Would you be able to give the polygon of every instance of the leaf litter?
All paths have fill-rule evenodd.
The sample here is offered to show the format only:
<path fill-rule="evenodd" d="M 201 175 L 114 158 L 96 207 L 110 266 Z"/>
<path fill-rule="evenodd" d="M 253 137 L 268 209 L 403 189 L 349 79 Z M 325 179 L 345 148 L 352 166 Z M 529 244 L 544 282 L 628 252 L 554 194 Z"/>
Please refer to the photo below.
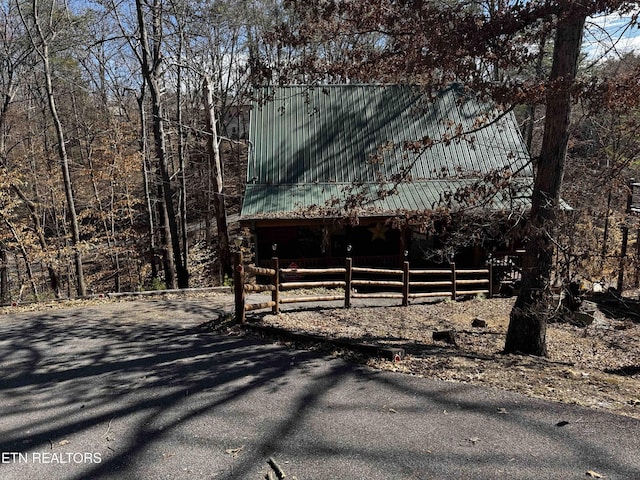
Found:
<path fill-rule="evenodd" d="M 391 347 L 403 348 L 407 354 L 400 362 L 395 362 L 338 349 L 333 352 L 376 368 L 437 379 L 494 387 L 523 394 L 532 397 L 608 410 L 620 414 L 640 419 L 640 323 L 624 318 L 610 318 L 598 311 L 594 312 L 595 322 L 586 327 L 563 323 L 552 323 L 547 326 L 548 358 L 502 354 L 513 298 L 474 299 L 464 301 L 444 301 L 411 305 L 407 307 L 377 305 L 373 308 L 355 307 L 349 309 L 339 308 L 299 309 L 261 316 L 261 324 L 325 337 L 331 339 L 344 338 Z M 433 332 L 445 329 L 455 330 L 458 346 L 433 341 Z M 487 323 L 482 327 L 471 327 L 478 318 Z"/>

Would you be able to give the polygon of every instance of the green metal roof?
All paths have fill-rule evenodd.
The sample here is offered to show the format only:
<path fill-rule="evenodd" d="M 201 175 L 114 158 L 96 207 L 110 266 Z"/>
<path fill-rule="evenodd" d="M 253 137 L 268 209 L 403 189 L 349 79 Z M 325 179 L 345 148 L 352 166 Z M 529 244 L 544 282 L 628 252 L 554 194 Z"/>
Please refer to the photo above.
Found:
<path fill-rule="evenodd" d="M 259 93 L 267 100 L 253 104 L 250 125 L 250 150 L 245 198 L 242 211 L 242 218 L 276 217 L 281 218 L 296 217 L 311 206 L 323 207 L 335 199 L 344 200 L 350 185 L 358 183 L 376 200 L 379 179 L 388 180 L 415 161 L 410 170 L 410 181 L 399 186 L 397 193 L 369 203 L 363 210 L 363 214 L 380 214 L 403 210 L 421 210 L 437 208 L 447 191 L 453 192 L 490 172 L 509 169 L 530 185 L 532 173 L 528 154 L 513 116 L 509 113 L 497 118 L 489 105 L 480 103 L 457 86 L 444 89 L 434 98 L 417 87 L 393 85 L 331 85 L 315 87 L 293 86 L 264 89 Z M 434 145 L 419 154 L 407 148 L 407 144 L 426 138 L 432 139 Z M 493 200 L 492 208 L 510 208 L 511 200 Z M 473 132 L 463 138 L 446 141 L 441 140 L 453 137 L 458 129 Z M 495 119 L 481 129 L 478 124 L 487 119 Z"/>

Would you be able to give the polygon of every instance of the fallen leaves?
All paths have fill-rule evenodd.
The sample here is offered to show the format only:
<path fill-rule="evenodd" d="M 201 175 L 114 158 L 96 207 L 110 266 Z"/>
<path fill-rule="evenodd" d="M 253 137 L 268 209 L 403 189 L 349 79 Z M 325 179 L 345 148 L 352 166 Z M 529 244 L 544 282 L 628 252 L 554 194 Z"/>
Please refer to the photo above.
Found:
<path fill-rule="evenodd" d="M 379 306 L 373 316 L 370 309 L 343 309 L 315 311 L 292 311 L 277 315 L 266 315 L 262 320 L 267 325 L 330 337 L 374 340 L 383 347 L 403 347 L 408 354 L 401 363 L 374 358 L 362 359 L 371 367 L 431 378 L 495 387 L 535 397 L 554 401 L 612 410 L 617 413 L 640 418 L 640 370 L 628 376 L 625 366 L 640 364 L 640 351 L 637 346 L 640 335 L 640 324 L 621 331 L 613 329 L 620 321 L 600 315 L 592 326 L 581 328 L 567 324 L 550 324 L 546 333 L 550 358 L 537 358 L 525 356 L 501 355 L 513 300 L 508 298 L 417 304 L 406 307 Z M 458 351 L 440 342 L 434 342 L 433 332 L 457 331 Z M 479 329 L 470 330 L 469 325 L 475 317 L 485 320 L 491 325 L 491 331 Z M 380 321 L 393 317 L 398 321 Z"/>
<path fill-rule="evenodd" d="M 242 445 L 242 446 L 234 448 L 229 448 L 225 450 L 225 453 L 229 455 L 232 455 L 235 459 L 244 448 L 244 445 Z"/>

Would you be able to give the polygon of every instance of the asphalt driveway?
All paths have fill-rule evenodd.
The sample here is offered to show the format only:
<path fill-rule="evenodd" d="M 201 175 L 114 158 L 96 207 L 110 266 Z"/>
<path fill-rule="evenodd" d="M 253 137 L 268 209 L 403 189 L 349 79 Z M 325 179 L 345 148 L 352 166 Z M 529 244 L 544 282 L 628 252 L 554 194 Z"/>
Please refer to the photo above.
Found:
<path fill-rule="evenodd" d="M 41 479 L 261 479 L 273 469 L 266 461 L 274 459 L 289 479 L 578 479 L 583 478 L 640 479 L 640 421 L 578 407 L 549 403 L 495 390 L 374 371 L 314 352 L 302 351 L 248 337 L 227 336 L 206 331 L 197 326 L 218 316 L 231 305 L 206 299 L 156 300 L 115 303 L 72 309 L 0 316 L 0 478 L 4 480 Z"/>

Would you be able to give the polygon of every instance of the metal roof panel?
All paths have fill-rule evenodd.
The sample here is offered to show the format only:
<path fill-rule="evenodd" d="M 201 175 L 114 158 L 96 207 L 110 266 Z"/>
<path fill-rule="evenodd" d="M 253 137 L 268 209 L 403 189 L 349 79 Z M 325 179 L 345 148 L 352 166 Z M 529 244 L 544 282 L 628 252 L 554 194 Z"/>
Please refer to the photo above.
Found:
<path fill-rule="evenodd" d="M 463 193 L 468 187 L 475 188 L 482 185 L 490 189 L 490 184 L 477 179 L 431 180 L 398 184 L 396 192 L 380 196 L 380 189 L 387 189 L 384 185 L 368 183 L 355 187 L 351 184 L 341 183 L 294 184 L 272 185 L 248 184 L 242 215 L 244 219 L 275 218 L 305 218 L 330 216 L 339 217 L 348 214 L 333 202 L 338 201 L 340 205 L 352 195 L 361 194 L 364 200 L 358 212 L 360 216 L 375 216 L 396 213 L 418 213 L 435 209 L 440 206 L 449 206 L 454 209 L 523 210 L 529 208 L 532 183 L 530 178 L 525 178 L 513 183 L 511 188 L 498 191 L 479 200 L 465 197 Z"/>
<path fill-rule="evenodd" d="M 341 189 L 355 183 L 365 183 L 371 190 L 379 179 L 389 180 L 407 167 L 411 181 L 399 187 L 397 195 L 376 203 L 376 209 L 431 208 L 441 200 L 443 185 L 467 178 L 481 178 L 487 173 L 508 168 L 530 181 L 532 173 L 530 160 L 512 113 L 500 114 L 489 105 L 478 101 L 457 85 L 441 91 L 434 97 L 417 87 L 394 85 L 329 85 L 325 86 L 289 86 L 263 89 L 259 93 L 266 99 L 253 105 L 250 126 L 250 151 L 247 177 L 248 183 L 242 216 L 251 217 L 263 213 L 284 215 L 300 207 L 322 206 L 331 198 L 345 198 Z M 417 152 L 405 146 L 427 137 L 435 143 L 430 147 Z M 455 136 L 459 131 L 472 132 L 463 136 Z"/>

